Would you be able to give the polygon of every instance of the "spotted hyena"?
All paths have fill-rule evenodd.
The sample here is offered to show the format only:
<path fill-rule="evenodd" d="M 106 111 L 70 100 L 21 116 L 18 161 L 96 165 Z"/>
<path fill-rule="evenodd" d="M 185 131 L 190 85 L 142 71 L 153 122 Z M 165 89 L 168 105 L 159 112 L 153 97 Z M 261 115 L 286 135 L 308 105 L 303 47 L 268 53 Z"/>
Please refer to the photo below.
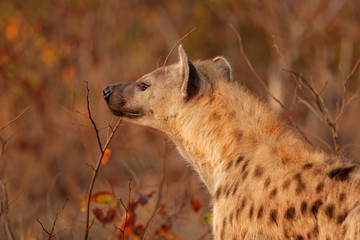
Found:
<path fill-rule="evenodd" d="M 232 80 L 231 65 L 222 57 L 201 61 L 189 61 L 181 45 L 179 51 L 180 61 L 176 64 L 159 68 L 131 83 L 114 85 L 104 88 L 104 97 L 111 112 L 127 121 L 155 128 L 167 133 L 177 146 L 184 158 L 192 164 L 211 194 L 213 201 L 213 233 L 215 239 L 325 239 L 360 239 L 360 168 L 359 164 L 332 156 L 310 146 L 301 139 L 272 113 L 266 105 Z"/>

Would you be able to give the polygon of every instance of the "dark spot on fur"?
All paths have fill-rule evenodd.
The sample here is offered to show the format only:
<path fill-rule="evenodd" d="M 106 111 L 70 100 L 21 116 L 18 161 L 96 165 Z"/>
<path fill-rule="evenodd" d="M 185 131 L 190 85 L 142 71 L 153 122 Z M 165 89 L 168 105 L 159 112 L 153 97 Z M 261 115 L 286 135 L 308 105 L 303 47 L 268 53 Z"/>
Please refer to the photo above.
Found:
<path fill-rule="evenodd" d="M 246 204 L 246 198 L 245 196 L 242 200 L 241 207 L 242 210 L 245 206 Z"/>
<path fill-rule="evenodd" d="M 345 193 L 341 193 L 339 197 L 339 203 L 341 203 L 345 201 L 346 197 Z"/>
<path fill-rule="evenodd" d="M 226 197 L 227 199 L 230 194 L 232 186 L 228 186 L 226 192 Z"/>
<path fill-rule="evenodd" d="M 244 172 L 246 169 L 248 165 L 248 161 L 244 162 L 244 164 L 242 168 L 242 171 L 240 172 Z"/>
<path fill-rule="evenodd" d="M 242 199 L 241 206 L 237 209 L 236 214 L 236 215 L 237 220 L 239 216 L 241 211 L 243 210 L 246 204 L 246 197 L 245 197 Z"/>
<path fill-rule="evenodd" d="M 217 189 L 215 194 L 215 198 L 216 200 L 219 199 L 219 198 L 222 194 L 222 188 L 220 185 Z"/>
<path fill-rule="evenodd" d="M 298 181 L 301 181 L 301 173 L 297 172 L 299 173 L 297 173 L 294 175 L 294 179 Z"/>
<path fill-rule="evenodd" d="M 220 239 L 223 240 L 225 235 L 225 230 L 223 225 L 220 235 Z"/>
<path fill-rule="evenodd" d="M 307 204 L 305 201 L 301 203 L 301 210 L 300 208 L 302 215 L 305 215 L 307 208 Z"/>
<path fill-rule="evenodd" d="M 329 204 L 325 209 L 325 213 L 327 216 L 327 217 L 331 219 L 332 217 L 333 219 L 334 213 L 334 206 L 333 204 Z"/>
<path fill-rule="evenodd" d="M 349 213 L 345 212 L 344 213 L 339 215 L 337 218 L 337 224 L 342 224 L 346 218 L 348 214 Z"/>
<path fill-rule="evenodd" d="M 227 172 L 232 166 L 233 164 L 233 161 L 231 161 L 227 164 L 226 169 Z"/>
<path fill-rule="evenodd" d="M 317 216 L 319 208 L 323 205 L 323 202 L 321 200 L 317 200 L 317 202 L 316 200 L 312 206 L 311 210 L 315 218 L 317 219 Z"/>
<path fill-rule="evenodd" d="M 306 163 L 308 164 L 304 164 L 303 167 L 304 170 L 310 169 L 314 166 L 313 165 L 312 163 Z"/>
<path fill-rule="evenodd" d="M 284 235 L 285 239 L 290 239 L 289 230 L 290 229 L 284 228 Z"/>
<path fill-rule="evenodd" d="M 233 212 L 231 212 L 229 218 L 229 223 L 232 224 L 233 218 Z"/>
<path fill-rule="evenodd" d="M 241 140 L 243 136 L 243 134 L 240 130 L 233 133 L 233 135 L 234 139 Z M 230 112 L 229 116 L 232 116 L 231 114 Z M 234 117 L 235 117 L 235 115 L 233 116 Z"/>
<path fill-rule="evenodd" d="M 269 197 L 271 198 L 269 199 L 275 198 L 277 194 L 277 188 L 274 188 L 270 193 Z"/>
<path fill-rule="evenodd" d="M 250 209 L 249 212 L 249 218 L 251 219 L 253 215 L 254 209 L 254 205 L 252 204 Z"/>
<path fill-rule="evenodd" d="M 271 181 L 270 177 L 268 177 L 264 183 L 264 188 L 266 188 L 270 185 Z"/>
<path fill-rule="evenodd" d="M 301 175 L 302 174 L 298 173 L 294 175 L 294 179 L 296 180 L 297 184 L 295 191 L 297 193 L 295 194 L 299 194 L 304 191 L 306 187 L 305 186 L 305 185 L 302 180 Z"/>
<path fill-rule="evenodd" d="M 257 218 L 260 219 L 262 217 L 263 213 L 263 206 L 261 206 L 258 211 Z"/>
<path fill-rule="evenodd" d="M 332 170 L 328 175 L 331 179 L 337 180 L 339 181 L 343 181 L 347 180 L 348 177 L 350 172 L 352 172 L 354 170 L 355 166 L 350 166 L 352 167 L 342 168 L 337 168 Z"/>
<path fill-rule="evenodd" d="M 245 171 L 243 174 L 242 179 L 245 180 L 247 178 L 248 172 L 249 171 Z"/>
<path fill-rule="evenodd" d="M 236 195 L 235 194 L 238 188 L 238 184 L 234 184 L 234 186 L 233 190 L 232 195 Z"/>
<path fill-rule="evenodd" d="M 321 192 L 323 190 L 324 186 L 324 182 L 322 182 L 318 184 L 316 188 L 316 192 L 317 194 Z"/>
<path fill-rule="evenodd" d="M 211 120 L 215 121 L 219 121 L 222 117 L 219 113 L 215 112 L 213 112 L 210 116 Z"/>
<path fill-rule="evenodd" d="M 288 189 L 291 182 L 288 178 L 287 180 L 284 181 L 282 186 L 283 188 L 283 190 L 287 190 Z"/>
<path fill-rule="evenodd" d="M 257 165 L 254 171 L 254 176 L 257 177 L 261 177 L 261 175 L 262 175 L 264 171 L 262 167 L 258 165 Z"/>
<path fill-rule="evenodd" d="M 293 220 L 295 216 L 295 208 L 293 207 L 291 207 L 287 209 L 285 213 L 284 217 L 289 220 Z"/>
<path fill-rule="evenodd" d="M 297 240 L 304 240 L 304 237 L 302 235 L 298 235 L 297 238 Z"/>
<path fill-rule="evenodd" d="M 316 224 L 313 230 L 313 234 L 315 238 L 316 237 L 319 235 L 319 226 Z"/>
<path fill-rule="evenodd" d="M 223 227 L 226 227 L 227 224 L 226 217 L 223 219 L 223 225 L 222 223 Z"/>
<path fill-rule="evenodd" d="M 271 209 L 270 216 L 270 220 L 276 224 L 278 227 L 277 219 L 276 221 L 277 217 L 277 211 L 278 210 L 274 209 L 272 211 Z"/>
<path fill-rule="evenodd" d="M 282 160 L 282 164 L 284 164 L 284 165 L 288 163 L 290 160 L 289 158 L 283 158 Z"/>
<path fill-rule="evenodd" d="M 238 166 L 244 158 L 243 156 L 240 156 L 237 160 L 235 164 L 235 166 Z"/>

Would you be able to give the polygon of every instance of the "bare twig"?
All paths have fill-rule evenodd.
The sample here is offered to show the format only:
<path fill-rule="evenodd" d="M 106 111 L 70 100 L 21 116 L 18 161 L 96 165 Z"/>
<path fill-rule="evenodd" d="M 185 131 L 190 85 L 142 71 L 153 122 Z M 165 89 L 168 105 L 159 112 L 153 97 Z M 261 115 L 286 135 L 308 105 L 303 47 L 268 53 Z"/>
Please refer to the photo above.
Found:
<path fill-rule="evenodd" d="M 24 109 L 21 113 L 14 118 L 3 126 L 1 128 L 0 126 L 0 131 L 2 130 L 11 124 L 15 121 L 19 119 L 31 106 L 28 106 L 28 107 Z"/>
<path fill-rule="evenodd" d="M 309 81 L 299 74 L 291 70 L 284 70 L 292 74 L 293 78 L 297 81 L 297 83 L 304 87 L 307 91 L 309 91 L 311 96 L 310 100 L 312 104 L 303 100 L 302 102 L 311 110 L 312 110 L 314 114 L 318 116 L 323 122 L 327 124 L 331 131 L 332 135 L 333 144 L 335 153 L 338 157 L 340 154 L 340 148 L 338 134 L 338 122 L 334 121 L 325 104 L 324 101 L 319 93 L 315 89 Z"/>
<path fill-rule="evenodd" d="M 121 198 L 120 201 L 120 202 L 125 210 L 125 220 L 124 224 L 123 229 L 120 228 L 115 225 L 115 229 L 119 230 L 122 234 L 122 236 L 123 240 L 125 240 L 125 230 L 127 226 L 128 217 L 131 201 L 131 179 L 128 179 L 128 187 L 129 191 L 128 196 L 128 201 L 127 208 L 125 205 L 122 200 Z"/>
<path fill-rule="evenodd" d="M 178 40 L 170 51 L 166 58 L 165 58 L 163 66 L 166 66 L 168 59 L 171 54 L 179 43 L 184 39 L 189 36 L 192 32 L 196 30 L 196 27 L 194 28 L 183 36 L 183 37 Z"/>
<path fill-rule="evenodd" d="M 1 203 L 0 216 L 5 225 L 6 232 L 8 240 L 13 240 L 15 239 L 13 235 L 12 231 L 7 219 L 7 214 L 9 209 L 8 196 L 6 185 L 0 179 L 0 184 L 3 190 L 4 200 L 5 201 L 1 201 Z"/>
<path fill-rule="evenodd" d="M 87 105 L 88 115 L 91 122 L 95 131 L 99 148 L 102 155 L 104 150 L 103 151 L 101 140 L 99 135 L 99 131 L 95 122 L 92 117 L 91 111 L 90 109 L 89 94 L 90 90 L 88 86 L 88 82 L 87 81 L 83 81 L 86 83 L 87 95 L 86 94 Z"/>
<path fill-rule="evenodd" d="M 291 112 L 287 109 L 283 103 L 272 94 L 265 83 L 265 82 L 258 74 L 252 65 L 249 59 L 245 53 L 243 47 L 241 35 L 239 33 L 234 27 L 232 24 L 229 24 L 230 27 L 234 32 L 237 37 L 238 40 L 240 53 L 243 58 L 248 66 L 250 70 L 254 75 L 256 79 L 260 82 L 264 89 L 271 98 L 280 105 L 281 108 L 287 113 L 292 124 L 307 143 L 312 144 L 301 129 L 299 127 L 295 121 L 293 116 Z"/>
<path fill-rule="evenodd" d="M 99 169 L 101 164 L 101 160 L 104 154 L 105 149 L 107 148 L 111 141 L 115 133 L 121 122 L 121 118 L 118 120 L 114 128 L 112 128 L 110 134 L 107 139 L 106 143 L 103 146 L 100 140 L 99 132 L 95 122 L 92 117 L 90 108 L 89 103 L 89 91 L 88 84 L 86 81 L 87 95 L 86 95 L 88 114 L 90 119 L 93 125 L 96 135 L 98 142 L 98 143 L 100 150 L 100 154 L 97 162 L 95 167 L 93 169 L 93 175 L 89 186 L 87 198 L 86 209 L 86 217 L 85 221 L 84 240 L 87 240 L 90 227 L 89 225 L 90 207 L 90 203 L 92 192 Z"/>
<path fill-rule="evenodd" d="M 146 239 L 146 235 L 148 231 L 148 230 L 152 223 L 154 218 L 157 214 L 163 205 L 165 203 L 162 201 L 163 195 L 165 179 L 166 165 L 165 157 L 163 157 L 162 160 L 162 171 L 158 194 L 157 201 L 155 205 L 154 209 L 151 215 L 144 228 L 144 230 L 141 235 L 140 238 L 141 240 L 145 240 Z"/>
<path fill-rule="evenodd" d="M 55 228 L 57 221 L 58 218 L 60 213 L 63 211 L 69 199 L 66 199 L 66 200 L 63 205 L 56 213 L 56 215 L 52 225 L 52 227 L 50 232 L 47 230 L 46 229 L 43 225 L 41 221 L 37 218 L 36 219 L 36 220 L 41 226 L 43 230 L 48 236 L 48 240 L 49 240 L 57 234 L 60 232 L 56 233 L 54 233 Z"/>

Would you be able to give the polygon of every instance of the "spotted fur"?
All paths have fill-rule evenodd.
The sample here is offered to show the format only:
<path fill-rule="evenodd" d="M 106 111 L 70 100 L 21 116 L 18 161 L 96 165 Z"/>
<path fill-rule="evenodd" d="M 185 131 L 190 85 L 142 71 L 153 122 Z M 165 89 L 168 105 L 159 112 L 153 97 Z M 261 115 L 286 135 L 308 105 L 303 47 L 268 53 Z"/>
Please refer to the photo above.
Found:
<path fill-rule="evenodd" d="M 262 239 L 266 240 L 285 239 L 360 239 L 360 169 L 357 163 L 331 156 L 310 146 L 301 139 L 272 113 L 266 105 L 232 80 L 230 64 L 223 57 L 202 61 L 189 61 L 180 45 L 179 50 L 180 61 L 176 64 L 160 68 L 142 77 L 133 83 L 108 86 L 104 90 L 104 96 L 111 111 L 128 121 L 158 129 L 168 134 L 186 160 L 190 162 L 199 175 L 213 197 L 213 231 L 214 239 Z"/>

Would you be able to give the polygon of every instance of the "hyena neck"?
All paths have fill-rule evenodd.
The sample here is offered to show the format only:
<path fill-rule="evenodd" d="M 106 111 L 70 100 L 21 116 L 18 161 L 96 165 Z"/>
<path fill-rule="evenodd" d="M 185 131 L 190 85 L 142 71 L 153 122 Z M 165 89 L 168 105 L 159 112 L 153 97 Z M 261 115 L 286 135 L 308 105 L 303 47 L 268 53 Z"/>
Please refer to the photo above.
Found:
<path fill-rule="evenodd" d="M 256 98 L 234 84 L 225 84 L 229 86 L 221 86 L 210 96 L 199 96 L 187 104 L 179 114 L 174 128 L 169 134 L 182 154 L 193 166 L 211 192 L 213 194 L 218 180 L 223 178 L 222 175 L 229 176 L 227 172 L 227 167 L 229 163 L 242 157 L 252 158 L 256 155 L 260 148 L 279 148 L 290 143 L 295 145 L 299 144 L 303 144 L 292 132 L 288 130 L 266 106 Z M 238 91 L 235 93 L 230 93 L 230 91 Z"/>

